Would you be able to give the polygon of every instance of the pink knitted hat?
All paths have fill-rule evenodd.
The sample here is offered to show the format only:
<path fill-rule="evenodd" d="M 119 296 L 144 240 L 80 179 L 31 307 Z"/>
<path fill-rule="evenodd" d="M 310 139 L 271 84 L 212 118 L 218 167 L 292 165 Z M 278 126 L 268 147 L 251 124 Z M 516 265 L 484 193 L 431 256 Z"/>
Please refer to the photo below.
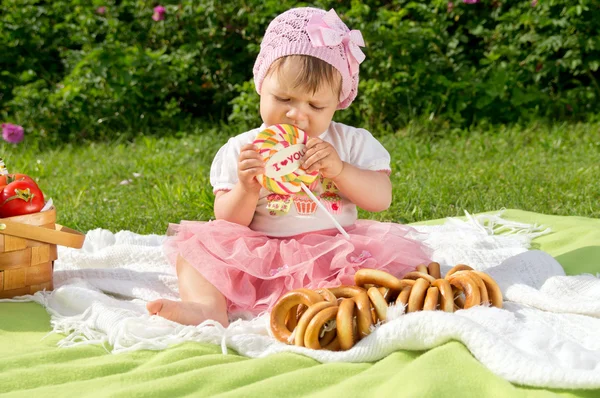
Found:
<path fill-rule="evenodd" d="M 269 24 L 261 44 L 261 48 L 253 69 L 256 90 L 260 94 L 262 84 L 273 61 L 281 57 L 291 55 L 306 55 L 318 58 L 330 64 L 338 70 L 342 77 L 342 89 L 337 110 L 347 108 L 355 98 L 357 94 L 359 75 L 359 65 L 365 57 L 359 46 L 365 46 L 360 30 L 351 30 L 346 26 L 333 9 L 328 12 L 320 9 L 306 7 L 291 9 L 279 15 Z"/>

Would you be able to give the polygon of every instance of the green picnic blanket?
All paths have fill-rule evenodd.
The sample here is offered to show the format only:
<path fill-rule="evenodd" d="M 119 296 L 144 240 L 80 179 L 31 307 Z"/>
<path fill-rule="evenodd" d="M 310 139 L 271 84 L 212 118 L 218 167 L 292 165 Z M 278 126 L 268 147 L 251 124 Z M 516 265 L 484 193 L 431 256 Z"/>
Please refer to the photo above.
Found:
<path fill-rule="evenodd" d="M 112 355 L 102 346 L 83 346 L 71 348 L 58 348 L 56 343 L 65 336 L 50 334 L 50 317 L 40 305 L 33 303 L 0 303 L 0 392 L 9 396 L 181 396 L 185 395 L 204 396 L 316 396 L 320 397 L 361 396 L 444 396 L 479 397 L 510 396 L 544 397 L 554 395 L 585 397 L 600 397 L 600 390 L 550 390 L 514 385 L 495 375 L 477 361 L 460 342 L 450 342 L 428 351 L 398 351 L 374 363 L 321 363 L 301 355 L 285 353 L 259 359 L 252 359 L 234 354 L 222 355 L 220 346 L 196 343 L 185 343 L 160 351 L 141 351 Z M 548 252 L 558 260 L 569 275 L 600 272 L 600 219 L 552 216 L 516 210 L 506 210 L 502 217 L 512 220 L 549 226 L 553 233 L 534 239 L 534 248 Z M 432 220 L 424 224 L 439 224 L 444 220 Z"/>

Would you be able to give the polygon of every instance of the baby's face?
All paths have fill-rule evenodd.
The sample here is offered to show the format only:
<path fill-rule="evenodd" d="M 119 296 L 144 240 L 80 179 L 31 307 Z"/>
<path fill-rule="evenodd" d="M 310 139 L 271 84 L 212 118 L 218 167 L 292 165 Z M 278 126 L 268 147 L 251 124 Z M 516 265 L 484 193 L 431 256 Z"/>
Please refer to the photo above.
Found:
<path fill-rule="evenodd" d="M 333 88 L 334 84 L 323 84 L 315 94 L 301 87 L 293 87 L 293 83 L 299 72 L 298 66 L 292 62 L 285 62 L 280 68 L 278 73 L 270 73 L 264 80 L 261 88 L 260 103 L 260 111 L 263 122 L 268 126 L 276 124 L 292 124 L 305 131 L 311 137 L 317 137 L 327 130 L 335 112 L 339 101 L 337 93 Z"/>

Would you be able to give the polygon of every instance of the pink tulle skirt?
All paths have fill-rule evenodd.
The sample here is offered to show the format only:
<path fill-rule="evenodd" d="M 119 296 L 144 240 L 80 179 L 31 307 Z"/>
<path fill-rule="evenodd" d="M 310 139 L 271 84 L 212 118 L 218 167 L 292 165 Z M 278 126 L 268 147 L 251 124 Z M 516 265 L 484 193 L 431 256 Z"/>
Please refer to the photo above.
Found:
<path fill-rule="evenodd" d="M 169 236 L 165 242 L 165 253 L 174 266 L 178 255 L 182 256 L 226 297 L 229 312 L 244 312 L 256 315 L 271 308 L 283 294 L 290 290 L 304 287 L 312 289 L 354 284 L 353 276 L 359 268 L 381 269 L 399 277 L 412 270 L 419 264 L 429 262 L 429 249 L 413 238 L 419 234 L 414 229 L 404 225 L 366 220 L 359 220 L 352 226 L 345 228 L 351 239 L 345 239 L 336 229 L 313 232 L 286 238 L 273 238 L 254 231 L 247 227 L 221 220 L 207 222 L 184 221 L 180 224 L 172 224 L 169 228 Z"/>

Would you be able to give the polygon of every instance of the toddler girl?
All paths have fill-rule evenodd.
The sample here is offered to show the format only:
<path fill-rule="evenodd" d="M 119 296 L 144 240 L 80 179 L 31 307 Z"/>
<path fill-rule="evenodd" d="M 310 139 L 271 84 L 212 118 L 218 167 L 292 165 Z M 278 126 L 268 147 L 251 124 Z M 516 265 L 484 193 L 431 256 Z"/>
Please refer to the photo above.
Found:
<path fill-rule="evenodd" d="M 228 314 L 241 312 L 254 315 L 269 310 L 286 291 L 302 287 L 315 288 L 352 284 L 355 271 L 360 268 L 376 268 L 401 276 L 419 264 L 428 262 L 427 249 L 411 237 L 416 231 L 403 225 L 357 219 L 357 206 L 374 213 L 389 208 L 392 195 L 389 152 L 367 131 L 331 121 L 336 110 L 348 107 L 357 95 L 359 65 L 365 57 L 360 48 L 364 44 L 360 31 L 350 31 L 333 10 L 327 12 L 313 8 L 296 8 L 279 15 L 268 26 L 253 71 L 256 88 L 260 96 L 260 112 L 264 125 L 232 138 L 217 152 L 212 164 L 210 178 L 215 195 L 214 210 L 216 220 L 208 222 L 186 221 L 171 226 L 165 249 L 170 260 L 176 267 L 182 301 L 158 300 L 147 303 L 148 311 L 180 323 L 196 325 L 209 318 L 228 326 Z M 261 187 L 255 176 L 265 173 L 261 157 L 252 143 L 260 130 L 275 124 L 292 124 L 305 131 L 309 137 L 302 165 L 307 172 L 319 171 L 319 178 L 309 187 L 351 237 L 347 240 L 335 229 L 326 214 L 303 192 L 290 196 L 274 194 Z"/>

